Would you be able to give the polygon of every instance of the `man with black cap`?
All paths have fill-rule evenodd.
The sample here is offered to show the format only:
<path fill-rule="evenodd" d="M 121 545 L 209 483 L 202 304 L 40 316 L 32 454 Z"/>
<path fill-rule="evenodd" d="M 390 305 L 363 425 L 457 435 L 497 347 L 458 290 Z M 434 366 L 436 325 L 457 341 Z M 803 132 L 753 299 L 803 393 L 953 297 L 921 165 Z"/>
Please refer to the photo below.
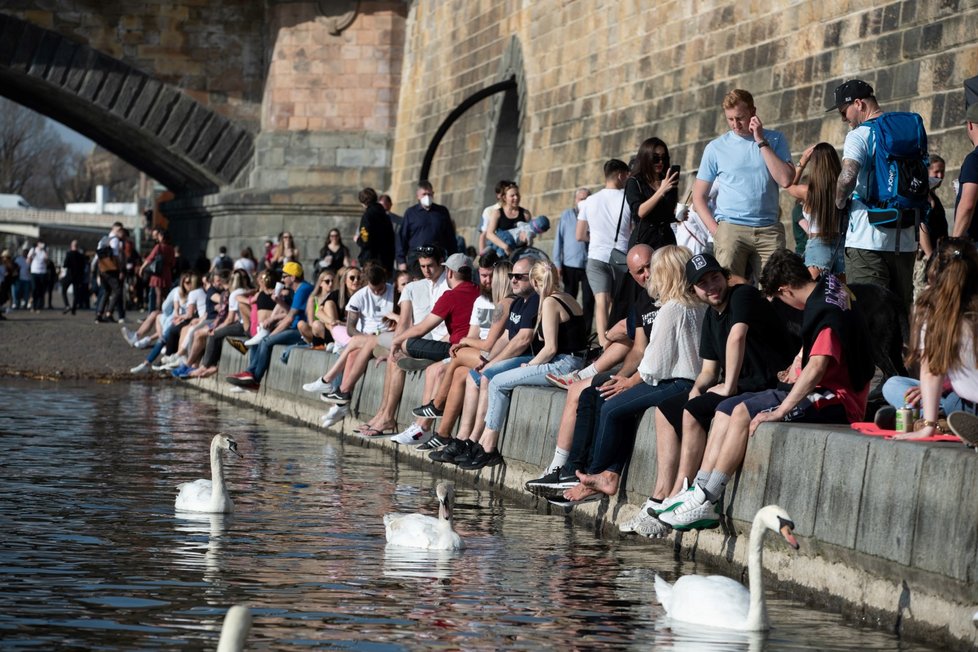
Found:
<path fill-rule="evenodd" d="M 966 156 L 960 170 L 957 187 L 956 203 L 953 226 L 953 237 L 968 237 L 974 240 L 978 240 L 978 224 L 973 220 L 976 204 L 978 204 L 978 103 L 970 105 L 966 111 L 966 120 L 965 124 L 969 140 L 976 148 Z"/>
<path fill-rule="evenodd" d="M 658 474 L 655 490 L 643 508 L 662 521 L 663 515 L 676 509 L 691 498 L 692 482 L 706 450 L 707 432 L 720 405 L 725 401 L 740 394 L 774 388 L 778 382 L 778 373 L 788 367 L 798 350 L 799 342 L 790 336 L 773 307 L 755 287 L 745 284 L 729 286 L 730 273 L 710 254 L 697 254 L 686 263 L 685 276 L 698 298 L 709 306 L 704 317 L 700 343 L 700 356 L 703 360 L 703 366 L 688 395 L 679 395 L 661 402 L 655 416 L 655 434 L 659 443 Z M 696 527 L 717 527 L 717 515 L 709 514 L 697 520 Z M 651 536 L 665 536 L 671 527 L 663 523 L 661 531 Z"/>
<path fill-rule="evenodd" d="M 836 205 L 839 209 L 848 209 L 849 223 L 845 243 L 845 271 L 848 284 L 869 283 L 888 288 L 897 294 L 908 309 L 912 303 L 912 275 L 917 247 L 914 225 L 904 228 L 878 228 L 870 223 L 867 207 L 862 198 L 870 196 L 871 171 L 874 166 L 875 144 L 870 127 L 865 123 L 883 115 L 871 85 L 855 78 L 842 84 L 834 90 L 834 103 L 827 111 L 838 111 L 842 119 L 851 129 L 845 140 L 841 172 L 837 182 Z"/>

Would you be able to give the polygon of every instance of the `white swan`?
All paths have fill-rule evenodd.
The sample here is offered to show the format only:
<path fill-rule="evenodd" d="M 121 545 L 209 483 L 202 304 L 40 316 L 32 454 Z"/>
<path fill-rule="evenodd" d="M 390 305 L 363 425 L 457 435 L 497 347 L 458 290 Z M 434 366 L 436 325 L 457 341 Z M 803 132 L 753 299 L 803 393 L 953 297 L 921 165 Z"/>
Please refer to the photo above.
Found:
<path fill-rule="evenodd" d="M 242 652 L 252 624 L 252 616 L 249 608 L 241 605 L 234 605 L 228 611 L 224 619 L 219 641 L 216 652 Z"/>
<path fill-rule="evenodd" d="M 656 574 L 655 588 L 658 599 L 671 619 L 692 624 L 746 631 L 761 631 L 769 628 L 762 579 L 762 560 L 763 540 L 767 530 L 779 532 L 791 547 L 797 550 L 799 545 L 793 534 L 794 525 L 788 514 L 777 505 L 768 505 L 757 512 L 753 521 L 749 541 L 748 567 L 749 591 L 740 583 L 728 577 L 691 575 L 681 577 L 672 585 Z"/>
<path fill-rule="evenodd" d="M 414 548 L 436 550 L 457 550 L 463 547 L 462 540 L 452 528 L 453 521 L 454 485 L 448 482 L 440 482 L 435 489 L 439 504 L 439 518 L 418 514 L 386 514 L 384 518 L 387 542 L 393 545 Z"/>
<path fill-rule="evenodd" d="M 236 455 L 241 456 L 238 452 L 236 442 L 224 433 L 219 433 L 212 439 L 210 447 L 211 480 L 200 479 L 178 485 L 179 492 L 175 502 L 175 509 L 179 511 L 205 512 L 212 513 L 230 513 L 233 509 L 233 504 L 228 494 L 227 487 L 223 474 L 223 462 L 221 454 L 222 449 L 228 450 Z"/>

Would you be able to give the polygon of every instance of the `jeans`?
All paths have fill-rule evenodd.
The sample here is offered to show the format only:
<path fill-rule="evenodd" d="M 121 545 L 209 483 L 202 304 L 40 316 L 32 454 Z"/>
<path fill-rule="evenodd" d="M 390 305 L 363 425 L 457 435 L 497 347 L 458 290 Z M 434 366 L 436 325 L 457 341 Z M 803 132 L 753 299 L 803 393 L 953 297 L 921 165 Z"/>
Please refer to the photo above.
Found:
<path fill-rule="evenodd" d="M 110 318 L 114 309 L 117 309 L 120 319 L 125 319 L 125 303 L 122 296 L 122 282 L 117 272 L 105 273 L 100 272 L 99 277 L 103 291 L 99 296 L 99 300 L 96 310 L 96 316 Z"/>
<path fill-rule="evenodd" d="M 290 328 L 281 332 L 267 336 L 257 345 L 251 348 L 250 355 L 250 362 L 248 370 L 253 376 L 256 381 L 260 381 L 269 366 L 273 347 L 277 345 L 288 345 L 303 342 L 299 330 Z"/>
<path fill-rule="evenodd" d="M 216 366 L 220 358 L 222 343 L 226 337 L 243 337 L 246 335 L 243 325 L 239 322 L 234 323 L 218 328 L 209 336 L 206 342 L 205 349 L 201 362 L 201 366 L 206 368 Z"/>
<path fill-rule="evenodd" d="M 483 376 L 489 381 L 497 375 L 505 371 L 520 367 L 524 363 L 528 362 L 533 358 L 530 356 L 517 356 L 492 365 L 481 372 L 471 369 L 469 374 L 478 387 Z"/>
<path fill-rule="evenodd" d="M 46 275 L 45 273 L 38 274 L 36 273 L 32 273 L 32 296 L 33 304 L 32 306 L 34 310 L 39 310 L 44 308 L 44 299 L 47 288 Z"/>
<path fill-rule="evenodd" d="M 501 430 L 508 413 L 512 391 L 518 386 L 547 386 L 546 375 L 551 373 L 561 375 L 583 368 L 583 359 L 569 354 L 557 354 L 549 363 L 524 367 L 518 366 L 507 371 L 497 372 L 489 379 L 489 388 L 488 407 L 485 419 L 486 428 L 497 431 Z"/>
<path fill-rule="evenodd" d="M 906 403 L 904 396 L 909 389 L 920 386 L 920 381 L 912 378 L 894 376 L 886 380 L 882 388 L 883 395 L 888 404 L 898 409 L 903 407 Z M 962 410 L 962 402 L 959 396 L 953 391 L 942 397 L 940 405 L 945 415 Z"/>
<path fill-rule="evenodd" d="M 598 392 L 590 388 L 584 393 L 592 393 L 596 398 L 599 413 L 591 457 L 587 467 L 587 473 L 594 474 L 609 470 L 620 474 L 629 458 L 633 449 L 639 421 L 648 409 L 656 406 L 662 401 L 676 395 L 687 395 L 692 388 L 694 382 L 687 379 L 663 380 L 655 386 L 642 383 L 619 394 L 606 401 L 600 397 Z M 575 440 L 578 433 L 575 428 Z"/>

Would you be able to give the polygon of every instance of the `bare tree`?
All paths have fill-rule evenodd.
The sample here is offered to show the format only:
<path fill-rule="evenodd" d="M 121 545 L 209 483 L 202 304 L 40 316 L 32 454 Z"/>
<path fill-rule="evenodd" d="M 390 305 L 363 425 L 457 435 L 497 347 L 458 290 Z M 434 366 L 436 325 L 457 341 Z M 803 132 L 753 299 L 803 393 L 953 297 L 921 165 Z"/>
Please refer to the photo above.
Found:
<path fill-rule="evenodd" d="M 43 182 L 46 176 L 47 168 L 52 162 L 52 154 L 60 154 L 62 142 L 60 138 L 41 115 L 8 100 L 0 99 L 0 193 L 28 195 L 35 185 Z"/>

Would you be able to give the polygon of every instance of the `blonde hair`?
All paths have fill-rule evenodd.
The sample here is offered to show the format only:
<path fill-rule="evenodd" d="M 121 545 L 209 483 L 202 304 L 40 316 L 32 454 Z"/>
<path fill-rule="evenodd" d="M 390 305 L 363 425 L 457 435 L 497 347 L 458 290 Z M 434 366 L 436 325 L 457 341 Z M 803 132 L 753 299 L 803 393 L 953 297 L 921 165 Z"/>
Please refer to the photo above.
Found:
<path fill-rule="evenodd" d="M 553 264 L 548 261 L 539 260 L 532 265 L 529 273 L 531 281 L 540 288 L 536 291 L 541 295 L 541 309 L 542 307 L 542 300 L 559 290 L 558 274 L 556 269 Z"/>
<path fill-rule="evenodd" d="M 691 286 L 686 282 L 685 271 L 686 264 L 692 257 L 692 251 L 684 246 L 668 245 L 657 249 L 652 256 L 650 274 L 646 288 L 650 296 L 655 297 L 661 305 L 671 301 L 676 301 L 686 306 L 696 305 L 696 298 Z"/>
<path fill-rule="evenodd" d="M 334 281 L 334 286 L 335 288 L 336 274 L 333 270 L 328 269 L 320 272 L 316 280 L 313 294 L 318 299 L 320 299 L 329 293 L 329 292 L 322 289 L 323 280 L 328 277 L 333 277 Z"/>
<path fill-rule="evenodd" d="M 508 276 L 512 269 L 512 264 L 507 261 L 500 261 L 495 264 L 493 271 L 493 276 L 491 288 L 491 298 L 493 303 L 498 306 L 505 298 L 511 294 L 511 284 Z"/>

